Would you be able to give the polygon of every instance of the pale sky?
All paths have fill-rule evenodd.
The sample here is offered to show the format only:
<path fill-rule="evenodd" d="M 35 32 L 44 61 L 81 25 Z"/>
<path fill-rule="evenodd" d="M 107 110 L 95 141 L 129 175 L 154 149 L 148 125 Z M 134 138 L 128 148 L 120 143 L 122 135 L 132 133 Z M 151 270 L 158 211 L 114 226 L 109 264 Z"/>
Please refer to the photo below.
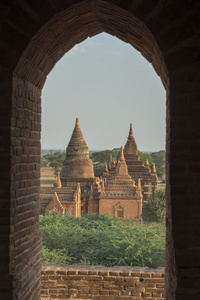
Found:
<path fill-rule="evenodd" d="M 123 42 L 115 37 L 103 33 L 94 37 L 89 38 L 69 51 L 56 65 L 49 75 L 45 84 L 42 95 L 42 134 L 41 143 L 42 149 L 65 149 L 69 142 L 75 123 L 76 117 L 79 117 L 80 125 L 83 135 L 90 150 L 101 150 L 117 148 L 125 145 L 131 121 L 135 138 L 139 151 L 157 151 L 165 149 L 165 129 L 166 93 L 161 81 L 150 63 L 137 51 L 130 45 Z"/>

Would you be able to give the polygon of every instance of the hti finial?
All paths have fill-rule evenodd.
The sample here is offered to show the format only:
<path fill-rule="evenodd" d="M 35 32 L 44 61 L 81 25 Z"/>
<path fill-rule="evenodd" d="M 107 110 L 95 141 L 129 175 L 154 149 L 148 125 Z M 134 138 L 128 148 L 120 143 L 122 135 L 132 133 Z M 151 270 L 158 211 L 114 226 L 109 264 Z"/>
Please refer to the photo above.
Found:
<path fill-rule="evenodd" d="M 134 141 L 133 131 L 132 127 L 132 123 L 130 123 L 130 129 L 128 139 L 130 141 Z"/>
<path fill-rule="evenodd" d="M 79 125 L 79 118 L 76 118 L 76 125 Z"/>

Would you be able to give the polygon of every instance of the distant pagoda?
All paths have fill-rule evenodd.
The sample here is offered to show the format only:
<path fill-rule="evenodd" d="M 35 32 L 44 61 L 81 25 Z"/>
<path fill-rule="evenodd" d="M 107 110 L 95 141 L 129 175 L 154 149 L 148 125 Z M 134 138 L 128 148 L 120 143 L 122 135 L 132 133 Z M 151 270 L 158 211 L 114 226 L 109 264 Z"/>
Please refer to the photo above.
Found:
<path fill-rule="evenodd" d="M 153 195 L 158 182 L 157 174 L 156 171 L 155 164 L 153 164 L 153 167 L 152 172 L 149 166 L 148 161 L 147 159 L 145 165 L 142 160 L 141 162 L 139 155 L 138 154 L 138 148 L 133 134 L 132 123 L 130 125 L 130 129 L 128 138 L 126 144 L 124 148 L 124 155 L 128 168 L 128 172 L 136 183 L 137 184 L 139 178 L 141 180 L 141 184 L 143 196 L 143 200 L 146 201 L 150 195 Z"/>
<path fill-rule="evenodd" d="M 67 186 L 72 184 L 76 184 L 78 181 L 81 185 L 90 184 L 94 181 L 94 174 L 93 163 L 89 156 L 89 150 L 82 133 L 81 129 L 79 125 L 79 120 L 80 119 L 76 118 L 75 128 L 74 129 L 69 143 L 66 149 L 66 158 L 63 163 L 63 167 L 61 173 L 61 178 L 62 186 Z"/>
<path fill-rule="evenodd" d="M 120 156 L 118 161 L 116 164 L 115 173 L 114 171 L 110 173 L 111 176 L 105 182 L 105 178 L 103 178 L 103 184 L 99 194 L 99 200 L 98 206 L 98 211 L 95 213 L 107 215 L 111 215 L 115 217 L 136 218 L 140 218 L 142 211 L 142 201 L 143 197 L 141 191 L 140 179 L 138 182 L 138 186 L 136 186 L 134 181 L 128 173 L 128 169 L 125 160 L 123 152 L 123 147 L 121 147 Z M 94 194 L 93 198 L 91 197 L 88 205 L 89 209 L 89 212 L 93 212 L 95 205 L 96 200 Z"/>

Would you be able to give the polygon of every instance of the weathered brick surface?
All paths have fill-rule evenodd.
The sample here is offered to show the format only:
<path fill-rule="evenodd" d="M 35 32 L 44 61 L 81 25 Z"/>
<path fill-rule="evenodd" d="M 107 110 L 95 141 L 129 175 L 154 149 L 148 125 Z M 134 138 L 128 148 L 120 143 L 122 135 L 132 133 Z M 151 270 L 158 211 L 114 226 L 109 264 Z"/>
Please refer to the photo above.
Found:
<path fill-rule="evenodd" d="M 132 300 L 137 299 L 147 299 L 152 300 L 157 299 L 164 299 L 164 268 L 152 270 L 149 272 L 141 268 L 139 272 L 135 272 L 135 276 L 133 270 L 128 271 L 123 269 L 122 267 L 117 270 L 117 267 L 113 268 L 107 268 L 107 270 L 101 268 L 91 269 L 88 266 L 88 270 L 82 268 L 71 270 L 70 267 L 59 267 L 43 266 L 41 273 L 41 300 L 49 299 L 53 296 L 58 298 L 64 294 L 66 298 L 91 299 L 95 300 L 100 299 L 104 300 L 109 299 L 117 300 L 118 299 L 128 299 Z M 70 275 L 73 273 L 79 275 Z M 141 278 L 143 282 L 139 282 Z M 151 287 L 150 283 L 154 284 Z"/>

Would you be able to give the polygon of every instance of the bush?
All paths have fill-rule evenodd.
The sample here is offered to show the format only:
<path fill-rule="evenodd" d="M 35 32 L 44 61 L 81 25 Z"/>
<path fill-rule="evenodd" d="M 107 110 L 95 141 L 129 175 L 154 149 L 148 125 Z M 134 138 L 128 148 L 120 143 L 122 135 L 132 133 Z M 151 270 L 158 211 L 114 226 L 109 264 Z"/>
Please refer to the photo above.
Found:
<path fill-rule="evenodd" d="M 154 198 L 152 197 L 151 196 L 147 203 L 144 204 L 143 208 L 142 217 L 143 221 L 148 222 L 160 222 L 165 223 L 166 207 L 165 194 L 165 190 L 163 189 L 158 189 L 160 190 L 156 190 L 155 193 Z"/>
<path fill-rule="evenodd" d="M 42 255 L 42 260 L 43 264 L 57 264 L 64 265 L 69 264 L 72 258 L 69 255 L 68 257 L 68 252 L 65 248 L 63 249 L 56 249 L 50 250 L 46 247 L 43 244 Z"/>
<path fill-rule="evenodd" d="M 112 218 L 107 216 L 91 214 L 78 218 L 66 215 L 64 217 L 51 213 L 46 216 L 40 216 L 40 229 L 43 233 L 43 263 L 66 264 L 71 260 L 71 263 L 111 266 L 118 266 L 122 265 L 135 266 L 144 266 L 153 267 L 164 266 L 165 238 L 165 230 L 164 226 L 155 224 L 148 226 L 140 223 L 135 220 L 131 220 Z M 61 250 L 65 250 L 67 252 L 62 254 Z M 61 259 L 63 254 L 63 260 Z"/>

